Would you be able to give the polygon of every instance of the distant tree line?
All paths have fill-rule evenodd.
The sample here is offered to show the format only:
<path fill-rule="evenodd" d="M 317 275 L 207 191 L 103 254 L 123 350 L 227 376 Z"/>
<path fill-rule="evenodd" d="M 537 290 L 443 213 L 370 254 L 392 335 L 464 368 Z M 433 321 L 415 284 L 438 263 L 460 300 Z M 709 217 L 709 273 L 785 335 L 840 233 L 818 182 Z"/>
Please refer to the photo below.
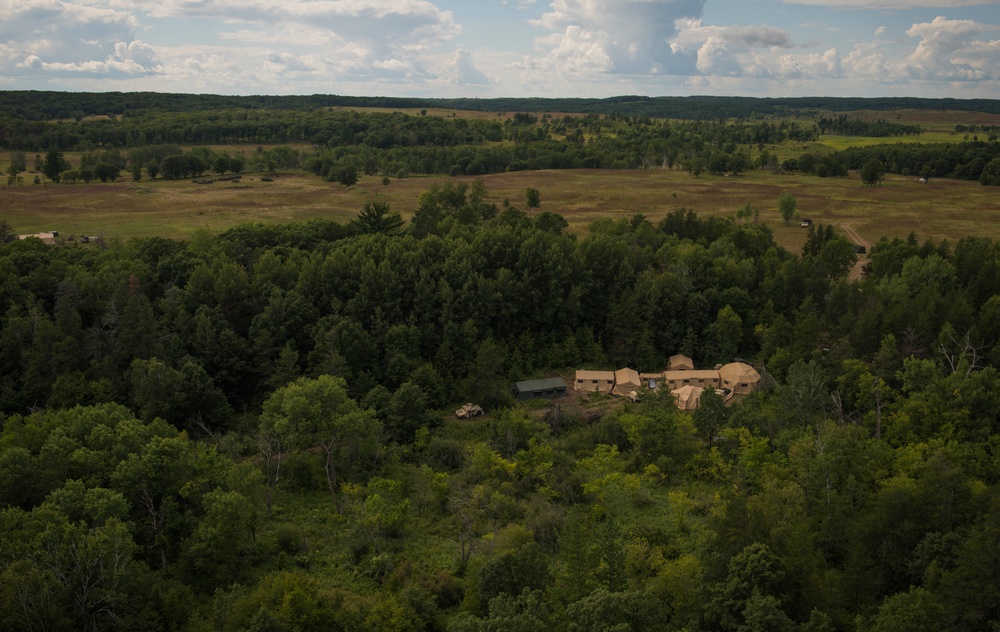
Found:
<path fill-rule="evenodd" d="M 944 177 L 968 180 L 978 180 L 987 185 L 991 182 L 983 181 L 996 167 L 986 168 L 1000 156 L 1000 142 L 969 141 L 960 143 L 943 144 L 899 143 L 850 148 L 836 154 L 837 158 L 845 163 L 849 169 L 858 169 L 866 162 L 872 159 L 881 161 L 888 172 L 917 177 Z"/>
<path fill-rule="evenodd" d="M 1000 125 L 991 125 L 985 124 L 981 125 L 971 124 L 956 124 L 954 129 L 956 134 L 975 134 L 979 133 L 988 134 L 988 140 L 992 141 L 997 139 L 997 135 L 1000 130 Z"/>
<path fill-rule="evenodd" d="M 920 135 L 922 131 L 921 126 L 887 122 L 883 119 L 873 121 L 856 118 L 849 118 L 846 114 L 835 118 L 820 118 L 817 125 L 821 133 L 849 136 L 878 137 Z"/>
<path fill-rule="evenodd" d="M 570 116 L 535 115 L 527 111 L 485 119 L 363 112 L 326 107 L 303 110 L 264 107 L 265 99 L 252 108 L 168 111 L 162 108 L 139 108 L 104 117 L 77 117 L 67 120 L 47 121 L 7 117 L 0 122 L 0 145 L 20 154 L 31 151 L 83 151 L 84 164 L 65 181 L 115 178 L 111 168 L 129 169 L 135 177 L 162 173 L 167 178 L 190 177 L 211 172 L 302 167 L 326 179 L 352 183 L 358 174 L 404 177 L 409 174 L 479 175 L 524 170 L 579 168 L 631 169 L 656 167 L 687 170 L 691 173 L 736 174 L 755 168 L 840 176 L 876 158 L 892 173 L 979 180 L 987 184 L 995 179 L 987 166 L 997 153 L 997 142 L 977 140 L 954 144 L 903 144 L 853 148 L 824 155 L 809 153 L 782 161 L 767 148 L 788 141 L 809 142 L 826 133 L 875 136 L 919 134 L 920 127 L 841 116 L 821 119 L 808 127 L 789 120 L 664 120 L 618 111 Z M 196 150 L 198 160 L 180 157 L 180 145 L 258 144 L 258 150 L 247 155 L 221 157 L 206 149 Z M 289 143 L 310 144 L 308 151 L 290 149 Z M 201 101 L 180 99 L 190 108 Z M 315 99 L 293 102 L 316 105 Z M 633 103 L 625 97 L 613 103 Z"/>
<path fill-rule="evenodd" d="M 436 101 L 436 107 L 489 111 L 572 112 L 604 114 L 618 113 L 624 115 L 703 120 L 736 118 L 745 119 L 768 117 L 783 118 L 794 114 L 815 115 L 822 112 L 849 112 L 863 110 L 885 111 L 902 109 L 971 111 L 1000 114 L 1000 99 L 927 99 L 912 97 L 887 97 L 871 98 L 849 97 L 789 97 L 767 98 L 721 96 L 653 97 L 632 95 L 597 99 L 571 98 L 547 98 L 444 99 Z"/>
<path fill-rule="evenodd" d="M 0 120 L 6 115 L 21 119 L 42 121 L 60 119 L 71 120 L 91 116 L 114 116 L 139 111 L 183 112 L 228 109 L 263 110 L 309 110 L 340 107 L 371 107 L 409 109 L 436 108 L 493 112 L 557 112 L 700 120 L 765 117 L 788 117 L 792 112 L 811 113 L 826 111 L 845 112 L 864 110 L 884 111 L 901 109 L 973 111 L 1000 114 L 1000 99 L 931 99 L 911 97 L 787 97 L 771 98 L 696 96 L 684 97 L 654 97 L 630 95 L 600 99 L 588 98 L 551 98 L 433 99 L 402 97 L 358 97 L 337 95 L 235 96 L 140 92 L 76 93 L 41 91 L 2 91 L 0 95 Z"/>

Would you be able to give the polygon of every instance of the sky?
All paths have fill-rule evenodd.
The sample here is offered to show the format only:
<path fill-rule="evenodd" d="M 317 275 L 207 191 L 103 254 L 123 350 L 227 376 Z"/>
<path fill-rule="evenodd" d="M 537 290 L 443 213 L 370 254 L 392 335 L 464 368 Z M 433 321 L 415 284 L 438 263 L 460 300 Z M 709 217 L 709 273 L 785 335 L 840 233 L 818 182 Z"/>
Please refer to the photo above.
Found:
<path fill-rule="evenodd" d="M 618 95 L 885 96 L 1000 98 L 1000 0 L 280 0 L 0 0 L 0 90 L 139 91 L 244 95 L 320 94 L 439 97 L 606 97 Z"/>

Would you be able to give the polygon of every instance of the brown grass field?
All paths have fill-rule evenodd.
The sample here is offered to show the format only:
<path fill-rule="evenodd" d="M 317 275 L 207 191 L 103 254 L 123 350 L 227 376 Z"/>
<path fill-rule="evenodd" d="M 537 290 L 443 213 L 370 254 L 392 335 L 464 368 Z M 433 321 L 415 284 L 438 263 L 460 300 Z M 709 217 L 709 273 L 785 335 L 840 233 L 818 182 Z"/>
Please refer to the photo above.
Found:
<path fill-rule="evenodd" d="M 857 176 L 826 179 L 800 175 L 774 175 L 764 170 L 730 178 L 656 169 L 627 171 L 601 170 L 540 171 L 490 175 L 484 178 L 493 201 L 523 207 L 525 188 L 534 187 L 542 193 L 542 210 L 563 214 L 575 234 L 584 234 L 590 222 L 599 217 L 629 217 L 640 212 L 653 221 L 676 209 L 689 208 L 701 215 L 731 215 L 746 202 L 760 210 L 759 219 L 771 227 L 779 244 L 798 250 L 806 237 L 796 221 L 786 227 L 777 213 L 777 197 L 786 189 L 796 197 L 800 216 L 837 226 L 856 240 L 874 242 L 881 237 L 905 237 L 912 231 L 921 239 L 954 241 L 971 234 L 1000 239 L 1000 198 L 995 190 L 972 182 L 937 179 L 922 185 L 907 177 L 888 176 L 881 187 L 864 187 Z M 436 183 L 471 182 L 471 178 L 413 177 L 381 185 L 382 177 L 363 177 L 357 186 L 346 188 L 300 172 L 276 175 L 273 182 L 262 182 L 259 174 L 246 174 L 241 183 L 194 184 L 190 181 L 124 181 L 114 184 L 62 184 L 7 186 L 0 191 L 0 217 L 22 234 L 58 229 L 62 235 L 98 235 L 108 238 L 159 236 L 184 239 L 203 229 L 215 234 L 243 222 L 304 222 L 318 217 L 348 222 L 367 200 L 387 200 L 407 218 L 417 208 L 419 193 Z M 919 136 L 888 139 L 825 136 L 815 143 L 787 143 L 767 148 L 784 159 L 808 152 L 823 153 L 853 145 L 892 142 L 956 142 L 962 139 L 953 133 L 956 123 L 1000 125 L 1000 116 L 974 112 L 901 110 L 892 112 L 866 111 L 847 113 L 851 117 L 887 120 L 921 125 L 927 132 Z M 514 113 L 427 109 L 428 116 L 492 119 L 509 119 Z M 213 146 L 213 150 L 251 155 L 255 146 Z M 363 111 L 398 111 L 419 116 L 419 109 L 351 108 Z M 79 165 L 79 152 L 66 152 L 70 164 Z M 308 152 L 313 148 L 302 143 L 293 148 Z M 34 173 L 24 173 L 24 182 L 31 183 Z"/>
<path fill-rule="evenodd" d="M 995 189 L 974 182 L 934 179 L 925 185 L 900 176 L 889 176 L 881 186 L 865 187 L 855 173 L 846 179 L 754 172 L 737 177 L 693 176 L 685 172 L 660 170 L 562 170 L 489 175 L 484 178 L 491 199 L 499 204 L 505 199 L 523 209 L 526 187 L 541 191 L 541 210 L 563 214 L 574 233 L 584 234 L 589 223 L 599 217 L 629 217 L 640 212 L 654 222 L 675 209 L 689 208 L 701 215 L 731 215 L 746 201 L 760 210 L 759 219 L 773 229 L 777 243 L 796 250 L 802 246 L 805 232 L 795 223 L 785 227 L 777 211 L 777 200 L 782 190 L 794 194 L 801 217 L 852 229 L 862 238 L 873 243 L 883 236 L 905 238 L 912 230 L 919 239 L 956 240 L 972 234 L 1000 239 L 1000 197 Z M 407 218 L 417 207 L 419 193 L 436 183 L 471 182 L 471 178 L 413 177 L 381 185 L 381 177 L 363 177 L 357 186 L 348 188 L 308 175 L 296 173 L 277 175 L 273 182 L 262 182 L 258 174 L 246 174 L 241 183 L 193 184 L 190 180 L 9 186 L 0 191 L 0 215 L 21 234 L 57 229 L 64 236 L 74 234 L 124 238 L 154 236 L 185 239 L 203 228 L 214 234 L 244 222 L 302 222 L 317 218 L 350 221 L 365 201 L 386 200 Z"/>

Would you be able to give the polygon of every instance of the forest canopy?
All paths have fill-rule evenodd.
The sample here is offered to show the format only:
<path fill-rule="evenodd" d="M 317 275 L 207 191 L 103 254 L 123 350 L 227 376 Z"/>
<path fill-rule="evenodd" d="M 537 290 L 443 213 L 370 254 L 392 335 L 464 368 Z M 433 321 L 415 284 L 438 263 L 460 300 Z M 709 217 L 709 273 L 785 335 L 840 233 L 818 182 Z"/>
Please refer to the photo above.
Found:
<path fill-rule="evenodd" d="M 890 117 L 898 108 L 1000 113 L 1000 100 L 822 98 L 400 99 L 319 95 L 279 97 L 122 93 L 0 92 L 0 147 L 9 152 L 8 185 L 20 186 L 31 171 L 40 191 L 67 193 L 78 183 L 157 180 L 237 181 L 245 172 L 301 171 L 351 188 L 361 177 L 448 174 L 469 180 L 436 179 L 407 217 L 379 198 L 362 203 L 353 221 L 239 225 L 216 235 L 201 229 L 189 239 L 14 240 L 16 226 L 0 223 L 0 630 L 542 631 L 992 630 L 1000 613 L 1000 243 L 972 235 L 952 243 L 882 238 L 859 263 L 857 247 L 829 225 L 808 221 L 802 250 L 781 248 L 751 202 L 712 218 L 683 207 L 654 222 L 640 213 L 599 219 L 574 232 L 543 189 L 526 188 L 523 207 L 495 199 L 479 175 L 543 169 L 666 169 L 733 177 L 752 169 L 840 178 L 855 169 L 873 187 L 888 173 L 1000 184 L 999 126 L 965 122 L 928 140 L 926 128 Z M 704 391 L 693 410 L 681 410 L 669 389 L 638 387 L 634 397 L 572 391 L 557 400 L 515 401 L 514 382 L 537 378 L 572 380 L 577 369 L 631 369 L 656 377 L 679 355 L 709 373 L 728 363 L 750 364 L 761 378 L 751 393 Z M 796 216 L 796 200 L 786 192 L 777 204 L 786 225 Z M 468 402 L 486 414 L 458 420 L 454 410 Z M 867 139 L 852 146 L 820 141 L 849 136 Z"/>
<path fill-rule="evenodd" d="M 953 244 L 894 239 L 874 244 L 863 277 L 853 280 L 854 247 L 827 226 L 813 225 L 801 253 L 777 247 L 768 228 L 746 213 L 706 219 L 683 209 L 654 224 L 641 215 L 595 221 L 583 238 L 566 233 L 556 214 L 495 205 L 486 190 L 448 184 L 427 192 L 410 223 L 384 222 L 392 209 L 369 207 L 351 224 L 246 225 L 183 242 L 156 238 L 56 248 L 31 238 L 0 246 L 0 626 L 6 629 L 321 630 L 795 630 L 986 629 L 998 615 L 998 481 L 1000 244 L 973 236 Z M 766 388 L 734 402 L 682 413 L 669 393 L 649 393 L 633 404 L 595 393 L 571 402 L 513 404 L 512 381 L 594 367 L 661 371 L 676 352 L 709 367 L 741 356 L 763 370 Z M 450 411 L 465 400 L 481 403 L 489 413 L 476 421 L 455 420 Z"/>

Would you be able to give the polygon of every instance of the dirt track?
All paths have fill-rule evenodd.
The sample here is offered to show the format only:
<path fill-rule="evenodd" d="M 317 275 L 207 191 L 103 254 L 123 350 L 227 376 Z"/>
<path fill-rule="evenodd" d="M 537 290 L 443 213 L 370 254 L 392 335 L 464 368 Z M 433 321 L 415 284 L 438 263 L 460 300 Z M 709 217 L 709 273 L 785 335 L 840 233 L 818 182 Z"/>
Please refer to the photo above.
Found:
<path fill-rule="evenodd" d="M 863 238 L 848 224 L 841 224 L 842 228 L 850 240 L 856 244 L 865 247 L 865 255 L 859 255 L 856 263 L 849 274 L 849 280 L 854 281 L 860 279 L 863 271 L 863 267 L 868 261 L 868 254 L 872 244 Z"/>
<path fill-rule="evenodd" d="M 841 226 L 847 235 L 854 243 L 865 247 L 866 251 L 871 248 L 871 243 L 864 239 L 848 224 L 842 224 Z"/>

